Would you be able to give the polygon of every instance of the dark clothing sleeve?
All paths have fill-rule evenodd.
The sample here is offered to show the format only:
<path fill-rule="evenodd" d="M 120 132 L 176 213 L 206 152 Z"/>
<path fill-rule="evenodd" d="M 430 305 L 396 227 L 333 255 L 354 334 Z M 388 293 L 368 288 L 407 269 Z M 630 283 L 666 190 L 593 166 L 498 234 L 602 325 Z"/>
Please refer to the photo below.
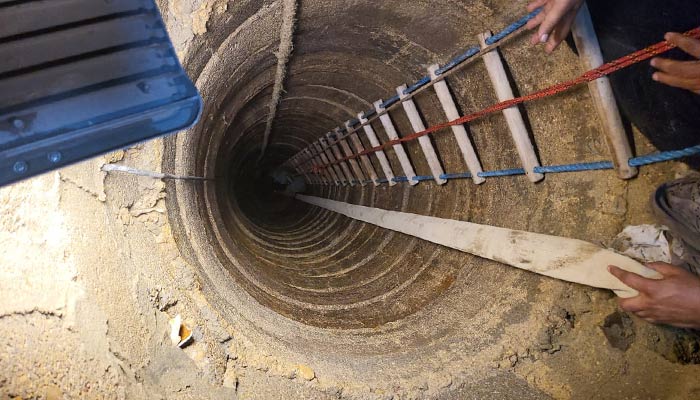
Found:
<path fill-rule="evenodd" d="M 612 74 L 610 79 L 623 116 L 634 125 L 660 150 L 674 150 L 700 144 L 700 95 L 681 89 L 671 87 L 652 81 L 651 76 L 654 70 L 647 61 Z M 684 32 L 700 26 L 700 0 L 588 0 L 589 7 L 605 60 L 610 61 L 663 40 L 664 34 L 669 31 Z M 689 60 L 693 58 L 677 49 L 662 55 L 668 58 Z M 700 160 L 696 158 L 691 162 L 696 167 Z"/>

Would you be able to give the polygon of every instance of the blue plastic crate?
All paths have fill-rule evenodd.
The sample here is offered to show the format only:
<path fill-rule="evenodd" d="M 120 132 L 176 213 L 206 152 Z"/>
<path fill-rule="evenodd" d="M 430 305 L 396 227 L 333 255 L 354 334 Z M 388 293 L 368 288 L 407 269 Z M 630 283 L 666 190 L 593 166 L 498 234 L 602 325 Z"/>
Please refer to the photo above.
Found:
<path fill-rule="evenodd" d="M 196 123 L 202 108 L 200 95 L 180 65 L 154 0 L 42 0 L 24 1 L 0 0 L 0 132 L 0 186 L 137 143 L 184 129 Z"/>

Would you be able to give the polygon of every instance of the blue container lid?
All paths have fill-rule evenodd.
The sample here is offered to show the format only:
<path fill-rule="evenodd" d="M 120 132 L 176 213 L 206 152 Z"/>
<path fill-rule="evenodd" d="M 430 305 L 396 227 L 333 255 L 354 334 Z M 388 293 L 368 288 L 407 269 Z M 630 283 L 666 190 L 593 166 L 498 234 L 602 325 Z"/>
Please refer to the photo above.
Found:
<path fill-rule="evenodd" d="M 0 76 L 0 186 L 147 140 L 188 128 L 198 120 L 202 107 L 200 96 L 178 61 L 157 7 L 153 0 L 98 1 L 94 0 L 45 0 L 22 2 L 0 0 Z"/>

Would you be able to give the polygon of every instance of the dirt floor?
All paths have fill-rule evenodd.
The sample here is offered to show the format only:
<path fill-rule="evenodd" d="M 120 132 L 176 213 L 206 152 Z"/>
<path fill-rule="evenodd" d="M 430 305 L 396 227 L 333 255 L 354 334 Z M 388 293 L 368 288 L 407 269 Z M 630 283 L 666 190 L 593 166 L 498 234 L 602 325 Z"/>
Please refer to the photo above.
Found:
<path fill-rule="evenodd" d="M 0 273 L 0 361 L 5 366 L 0 377 L 0 392 L 4 398 L 217 398 L 272 399 L 389 398 L 373 388 L 362 389 L 356 382 L 330 382 L 302 360 L 278 360 L 272 351 L 253 346 L 222 320 L 203 296 L 195 272 L 178 254 L 163 208 L 163 183 L 146 178 L 107 177 L 98 169 L 101 162 L 124 158 L 142 167 L 158 168 L 149 158 L 158 153 L 158 141 L 0 190 L 2 262 Z M 508 326 L 508 346 L 489 356 L 492 375 L 476 384 L 463 385 L 437 373 L 428 384 L 449 389 L 437 397 L 448 399 L 476 398 L 602 398 L 617 394 L 622 398 L 692 398 L 700 395 L 700 385 L 695 378 L 700 360 L 697 336 L 667 328 L 653 327 L 618 310 L 610 293 L 570 285 L 550 303 L 534 303 L 528 317 L 544 327 L 535 340 L 517 327 L 530 325 L 528 320 Z M 194 330 L 194 343 L 180 350 L 170 343 L 168 320 L 179 313 Z M 546 280 L 540 285 L 543 293 L 560 284 Z M 405 397 L 421 396 L 421 390 Z M 647 222 L 648 215 L 634 222 Z"/>
<path fill-rule="evenodd" d="M 170 149 L 165 140 L 155 140 L 0 190 L 0 384 L 0 398 L 221 399 L 423 399 L 594 399 L 679 399 L 700 398 L 700 343 L 695 333 L 650 325 L 619 310 L 612 293 L 537 277 L 490 262 L 473 261 L 463 254 L 410 242 L 411 256 L 449 271 L 449 283 L 404 319 L 361 330 L 324 329 L 281 316 L 241 290 L 238 313 L 222 307 L 215 283 L 183 249 L 182 237 L 204 235 L 200 232 L 180 232 L 171 218 L 176 196 L 164 181 L 100 171 L 107 162 L 160 172 L 167 163 Z M 535 187 L 518 177 L 475 190 L 468 181 L 439 190 L 394 188 L 332 194 L 359 203 L 371 201 L 419 210 L 412 199 L 429 200 L 433 214 L 608 243 L 625 225 L 654 222 L 646 203 L 653 187 L 688 169 L 679 162 L 646 167 L 637 179 L 623 183 L 610 171 L 547 177 L 546 182 Z M 550 114 L 531 120 L 534 130 L 543 131 L 551 145 L 541 151 L 552 163 L 573 154 L 606 154 L 601 140 L 585 141 L 598 133 L 581 114 L 592 113 L 584 89 L 557 109 L 546 106 L 536 109 Z M 227 2 L 216 0 L 160 1 L 176 48 L 189 69 L 203 68 L 192 55 L 203 50 L 210 19 L 231 17 Z M 193 331 L 193 341 L 181 349 L 171 343 L 169 321 L 179 314 Z M 501 150 L 504 143 L 484 130 L 474 133 L 486 149 L 494 150 L 493 163 L 512 156 Z M 264 17 L 251 17 L 239 25 L 252 24 L 262 38 L 268 31 Z M 527 66 L 512 67 L 527 92 L 538 86 L 524 78 Z M 654 148 L 636 133 L 637 152 L 648 153 Z M 562 68 L 551 80 L 575 74 L 576 69 Z M 575 57 L 569 49 L 556 56 L 563 63 Z M 363 226 L 354 232 L 390 236 Z M 583 139 L 562 135 L 560 131 L 578 131 Z M 502 8 L 504 14 L 520 10 L 520 4 Z M 469 11 L 489 8 L 480 2 Z M 452 44 L 445 44 L 447 54 L 454 52 Z"/>

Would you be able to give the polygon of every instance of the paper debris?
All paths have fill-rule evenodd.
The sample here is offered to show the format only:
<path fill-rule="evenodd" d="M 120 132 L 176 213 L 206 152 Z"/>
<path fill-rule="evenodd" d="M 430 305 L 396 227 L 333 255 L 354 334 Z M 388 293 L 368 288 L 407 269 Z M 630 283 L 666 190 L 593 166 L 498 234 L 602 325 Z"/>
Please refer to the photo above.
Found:
<path fill-rule="evenodd" d="M 192 339 L 193 332 L 183 323 L 180 315 L 179 314 L 169 321 L 171 328 L 170 334 L 170 338 L 173 344 L 180 348 L 182 348 L 188 344 Z"/>
<path fill-rule="evenodd" d="M 639 225 L 637 226 L 628 226 L 619 234 L 613 240 L 609 247 L 614 250 L 620 253 L 628 256 L 641 262 L 671 262 L 671 251 L 668 239 L 666 235 L 667 228 L 659 225 Z"/>

